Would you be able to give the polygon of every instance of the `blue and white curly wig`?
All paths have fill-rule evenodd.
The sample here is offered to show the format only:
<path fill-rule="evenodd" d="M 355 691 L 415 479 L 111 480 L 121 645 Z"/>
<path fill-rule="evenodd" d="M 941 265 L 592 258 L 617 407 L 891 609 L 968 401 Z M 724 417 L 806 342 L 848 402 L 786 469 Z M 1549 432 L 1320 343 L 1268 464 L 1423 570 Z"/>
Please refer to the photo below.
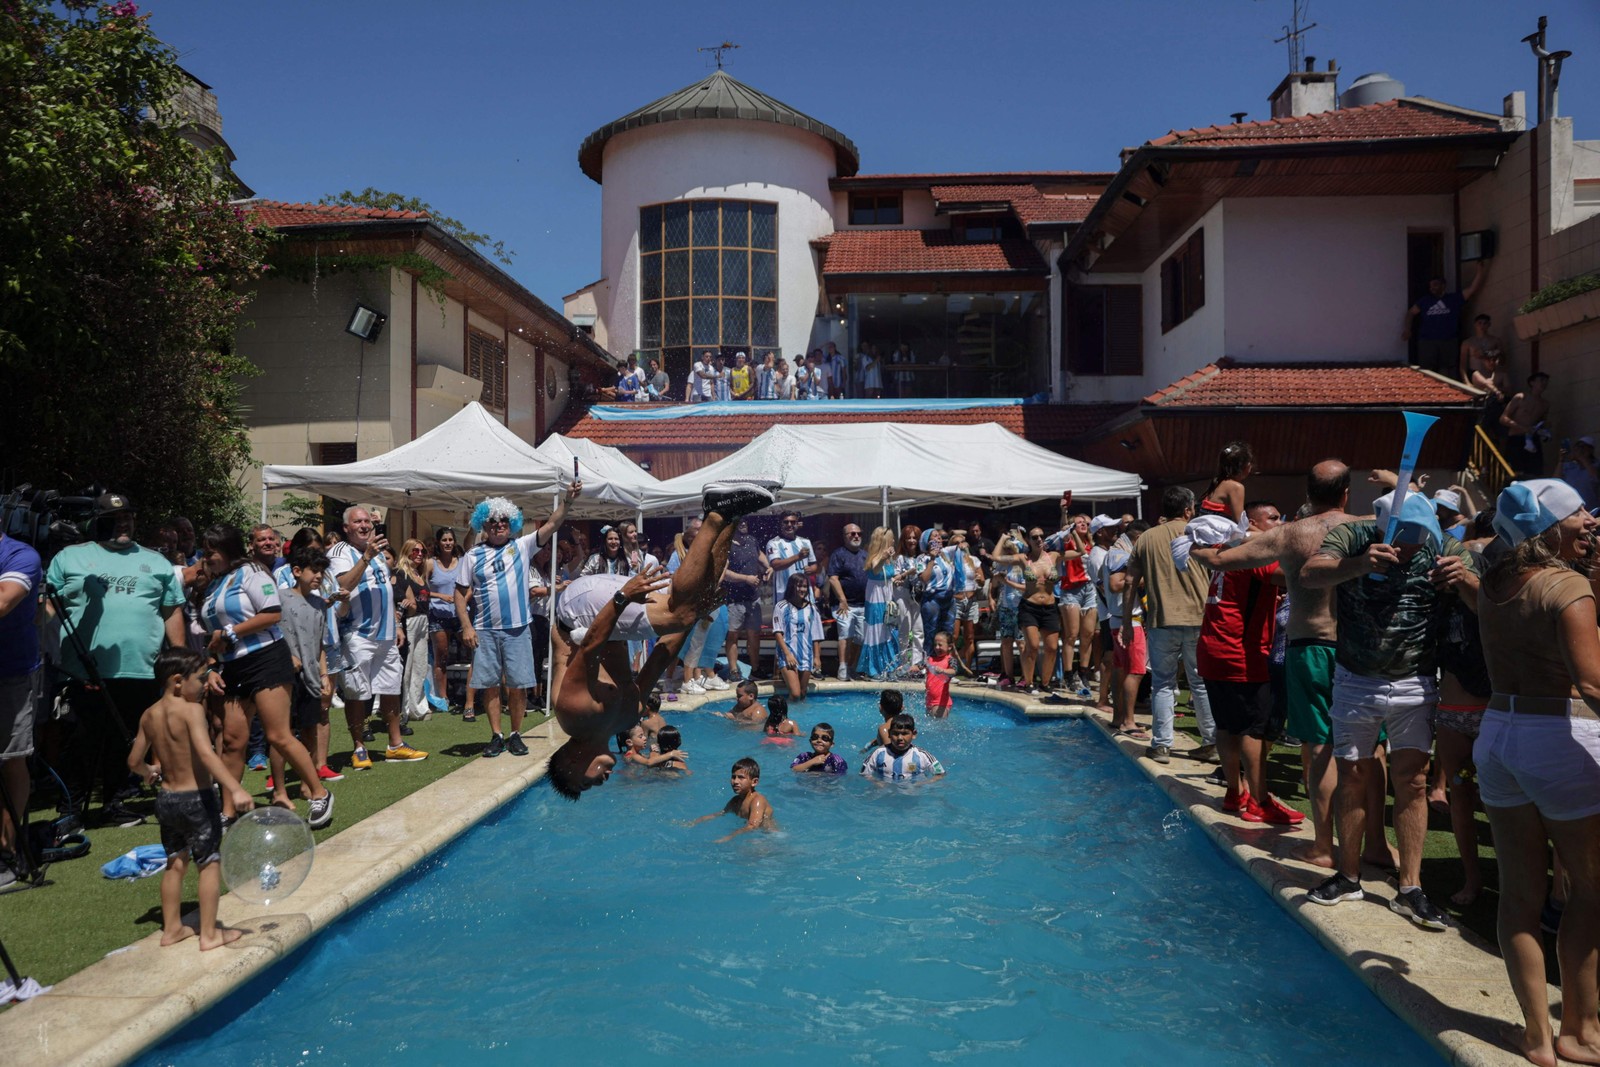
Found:
<path fill-rule="evenodd" d="M 474 533 L 481 533 L 486 523 L 493 518 L 506 518 L 509 524 L 510 534 L 513 538 L 521 536 L 524 520 L 522 511 L 506 497 L 492 497 L 486 499 L 476 506 L 470 518 L 470 526 Z"/>

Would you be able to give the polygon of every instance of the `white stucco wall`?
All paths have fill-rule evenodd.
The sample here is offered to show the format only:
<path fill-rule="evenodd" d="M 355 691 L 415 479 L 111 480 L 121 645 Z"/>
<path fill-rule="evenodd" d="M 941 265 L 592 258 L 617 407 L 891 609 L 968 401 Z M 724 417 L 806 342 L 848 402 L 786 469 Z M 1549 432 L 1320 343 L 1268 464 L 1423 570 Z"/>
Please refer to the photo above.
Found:
<path fill-rule="evenodd" d="M 1145 395 L 1195 371 L 1224 354 L 1224 343 L 1226 263 L 1224 253 L 1226 236 L 1224 219 L 1232 204 L 1224 202 L 1216 205 L 1178 239 L 1141 274 L 1144 359 L 1144 379 L 1138 395 Z M 1161 324 L 1161 264 L 1196 231 L 1204 229 L 1205 284 L 1205 303 L 1186 320 L 1163 334 Z"/>
<path fill-rule="evenodd" d="M 620 133 L 607 143 L 603 158 L 602 223 L 602 272 L 608 284 L 595 294 L 611 352 L 622 355 L 638 347 L 638 208 L 680 199 L 723 198 L 773 202 L 778 205 L 779 343 L 787 354 L 804 349 L 813 324 L 820 281 L 809 242 L 833 231 L 833 195 L 827 184 L 836 168 L 833 144 L 816 135 L 766 122 L 730 120 L 680 120 Z"/>
<path fill-rule="evenodd" d="M 1454 247 L 1451 196 L 1310 198 L 1247 198 L 1227 201 L 1224 258 L 1227 285 L 1225 330 L 1220 353 L 1247 361 L 1275 360 L 1405 360 L 1407 347 L 1400 337 L 1402 317 L 1408 301 L 1407 233 L 1430 231 L 1444 233 L 1447 250 Z M 1207 231 L 1208 261 L 1211 233 Z"/>

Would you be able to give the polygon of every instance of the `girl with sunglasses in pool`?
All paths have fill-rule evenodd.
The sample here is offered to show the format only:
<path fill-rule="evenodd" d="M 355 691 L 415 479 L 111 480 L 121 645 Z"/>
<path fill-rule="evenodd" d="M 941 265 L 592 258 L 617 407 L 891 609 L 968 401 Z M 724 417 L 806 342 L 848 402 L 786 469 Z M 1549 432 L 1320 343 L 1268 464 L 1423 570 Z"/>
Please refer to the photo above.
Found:
<path fill-rule="evenodd" d="M 847 761 L 832 751 L 834 740 L 834 731 L 831 725 L 825 722 L 816 724 L 810 735 L 811 750 L 797 755 L 790 765 L 791 771 L 800 773 L 845 774 L 849 768 Z"/>

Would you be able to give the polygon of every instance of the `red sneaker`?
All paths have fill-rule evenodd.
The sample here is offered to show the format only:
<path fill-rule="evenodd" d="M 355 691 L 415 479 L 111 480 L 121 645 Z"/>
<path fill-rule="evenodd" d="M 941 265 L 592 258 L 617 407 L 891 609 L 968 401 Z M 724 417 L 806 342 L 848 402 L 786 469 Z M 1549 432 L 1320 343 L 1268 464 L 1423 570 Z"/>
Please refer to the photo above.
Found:
<path fill-rule="evenodd" d="M 1230 813 L 1239 813 L 1252 799 L 1248 790 L 1242 790 L 1237 794 L 1229 791 L 1222 799 L 1221 810 Z"/>
<path fill-rule="evenodd" d="M 343 780 L 344 776 L 343 774 L 334 770 L 325 764 L 316 769 L 319 777 L 322 781 L 338 781 Z"/>
<path fill-rule="evenodd" d="M 1304 820 L 1305 815 L 1298 811 L 1288 808 L 1269 794 L 1261 808 L 1263 812 L 1265 822 L 1278 825 L 1298 825 Z"/>
<path fill-rule="evenodd" d="M 274 778 L 270 774 L 266 780 L 265 787 L 270 792 L 274 787 Z"/>
<path fill-rule="evenodd" d="M 1253 796 L 1245 796 L 1243 804 L 1238 812 L 1238 816 L 1244 821 L 1252 823 L 1260 823 L 1268 821 L 1267 813 Z"/>

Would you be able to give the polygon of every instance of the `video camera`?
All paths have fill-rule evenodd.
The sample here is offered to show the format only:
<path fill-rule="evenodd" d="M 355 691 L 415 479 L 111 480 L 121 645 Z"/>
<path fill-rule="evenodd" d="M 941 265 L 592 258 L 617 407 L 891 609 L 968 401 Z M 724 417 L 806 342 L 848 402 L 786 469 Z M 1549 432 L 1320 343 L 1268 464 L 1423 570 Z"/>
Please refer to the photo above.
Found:
<path fill-rule="evenodd" d="M 0 498 L 0 531 L 32 546 L 46 563 L 63 548 L 90 539 L 93 525 L 98 515 L 97 498 L 100 490 L 92 488 L 81 495 L 66 495 L 56 490 L 34 490 L 30 484 L 23 484 Z"/>

